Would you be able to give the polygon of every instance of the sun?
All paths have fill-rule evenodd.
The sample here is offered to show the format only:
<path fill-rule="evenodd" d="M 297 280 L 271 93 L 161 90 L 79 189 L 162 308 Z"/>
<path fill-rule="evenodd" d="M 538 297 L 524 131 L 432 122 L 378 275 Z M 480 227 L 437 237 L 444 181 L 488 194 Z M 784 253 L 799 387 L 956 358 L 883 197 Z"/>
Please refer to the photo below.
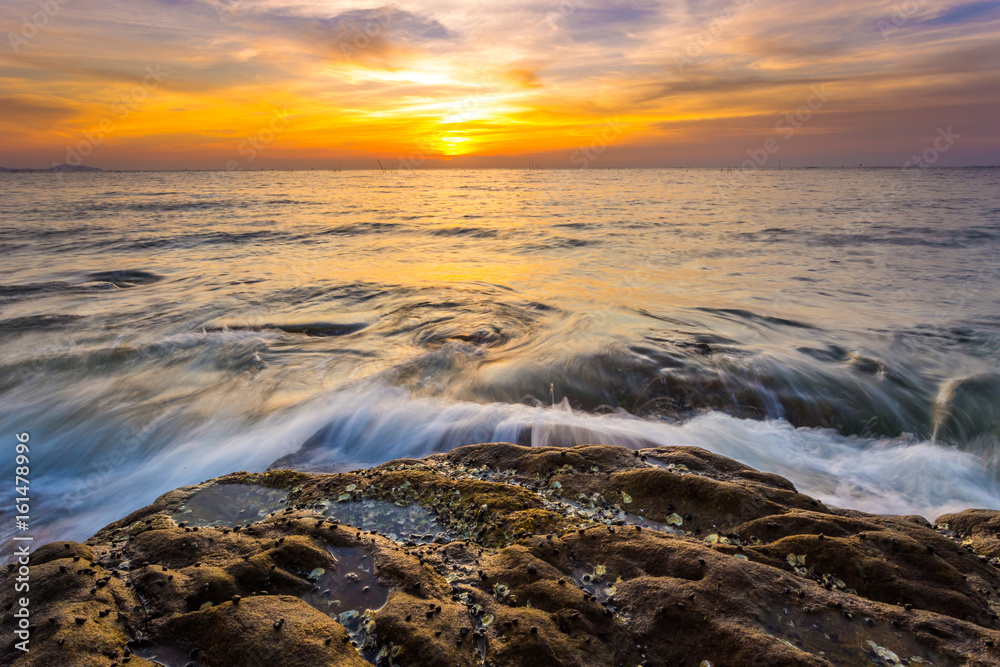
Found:
<path fill-rule="evenodd" d="M 443 154 L 453 156 L 468 153 L 472 148 L 469 142 L 472 142 L 472 138 L 465 136 L 457 136 L 453 134 L 450 134 L 439 137 L 437 141 L 439 145 L 440 149 Z"/>

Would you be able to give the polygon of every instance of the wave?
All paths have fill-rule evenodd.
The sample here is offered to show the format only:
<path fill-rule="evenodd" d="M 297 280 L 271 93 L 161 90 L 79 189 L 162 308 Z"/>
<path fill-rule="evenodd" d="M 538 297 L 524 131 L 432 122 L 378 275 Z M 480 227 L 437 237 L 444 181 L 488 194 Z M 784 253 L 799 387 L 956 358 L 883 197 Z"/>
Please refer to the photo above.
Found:
<path fill-rule="evenodd" d="M 743 309 L 731 309 L 700 307 L 695 310 L 739 320 L 747 320 L 769 324 L 773 324 L 790 327 L 810 329 L 815 329 L 816 327 L 806 323 L 783 318 L 762 315 Z"/>
<path fill-rule="evenodd" d="M 503 441 L 533 446 L 568 446 L 578 444 L 611 444 L 637 448 L 665 445 L 697 446 L 787 478 L 802 492 L 833 505 L 878 513 L 917 514 L 930 518 L 967 507 L 1000 507 L 1000 488 L 993 465 L 985 458 L 937 443 L 910 438 L 880 439 L 843 436 L 830 429 L 796 428 L 784 420 L 749 420 L 711 411 L 682 422 L 638 418 L 623 411 L 600 415 L 572 410 L 565 401 L 554 406 L 472 402 L 420 397 L 398 387 L 369 383 L 327 393 L 254 422 L 226 412 L 200 418 L 172 403 L 149 403 L 143 416 L 135 408 L 105 413 L 57 433 L 44 434 L 51 454 L 39 456 L 37 485 L 42 497 L 38 512 L 39 539 L 84 539 L 102 526 L 169 490 L 240 469 L 290 468 L 315 471 L 341 471 L 369 466 L 399 458 L 417 458 L 468 444 Z M 66 420 L 83 418 L 70 406 L 66 406 Z M 86 465 L 58 465 L 58 461 L 87 461 Z M 2 426 L 14 425 L 8 417 Z"/>
<path fill-rule="evenodd" d="M 107 248 L 119 251 L 132 251 L 165 248 L 189 248 L 210 245 L 240 245 L 260 243 L 273 243 L 294 238 L 289 234 L 267 230 L 256 230 L 244 232 L 223 232 L 180 234 L 174 236 L 150 237 L 124 241 L 117 239 L 95 241 L 85 245 L 92 248 Z"/>
<path fill-rule="evenodd" d="M 503 234 L 502 230 L 488 228 L 474 227 L 443 227 L 429 230 L 427 233 L 433 236 L 481 238 L 500 238 Z"/>
<path fill-rule="evenodd" d="M 117 287 L 128 287 L 152 284 L 163 280 L 163 276 L 148 271 L 140 270 L 113 270 L 107 271 L 94 272 L 87 275 L 87 280 L 92 281 L 111 283 Z"/>
<path fill-rule="evenodd" d="M 87 284 L 82 285 L 59 281 L 23 284 L 19 285 L 0 285 L 0 302 L 10 302 L 36 298 L 50 295 L 110 289 L 114 289 L 114 285 L 106 282 Z"/>
<path fill-rule="evenodd" d="M 543 241 L 520 244 L 513 249 L 517 252 L 526 252 L 531 253 L 539 251 L 560 250 L 586 247 L 588 246 L 599 245 L 603 242 L 599 239 L 586 239 L 566 237 L 559 237 L 553 236 Z"/>
<path fill-rule="evenodd" d="M 242 468 L 261 469 L 288 455 L 287 464 L 340 468 L 439 451 L 470 442 L 499 439 L 531 444 L 696 444 L 792 479 L 801 489 L 832 503 L 875 511 L 935 513 L 969 506 L 1000 507 L 996 489 L 1000 436 L 1000 327 L 996 290 L 996 202 L 987 197 L 996 175 L 942 170 L 891 203 L 872 224 L 861 222 L 899 179 L 888 172 L 759 172 L 758 178 L 804 179 L 766 184 L 736 200 L 716 172 L 631 171 L 624 190 L 605 172 L 451 172 L 393 180 L 365 173 L 110 175 L 53 190 L 48 179 L 25 180 L 0 202 L 0 237 L 14 255 L 1 291 L 3 346 L 0 358 L 0 431 L 32 430 L 38 457 L 39 520 L 51 538 L 88 536 L 94 529 L 172 488 Z M 457 213 L 446 193 L 455 186 L 470 198 Z M 415 263 L 372 261 L 400 251 Z M 794 203 L 804 191 L 814 206 Z"/>
<path fill-rule="evenodd" d="M 312 337 L 344 336 L 361 330 L 369 326 L 364 323 L 307 322 L 303 323 L 268 324 L 254 325 L 227 324 L 205 327 L 205 332 L 236 331 L 260 331 L 275 330 Z"/>
<path fill-rule="evenodd" d="M 65 314 L 40 315 L 26 316 L 0 320 L 0 332 L 7 333 L 20 333 L 32 331 L 62 328 L 82 318 L 82 316 Z"/>
<path fill-rule="evenodd" d="M 327 229 L 311 235 L 316 237 L 331 236 L 355 236 L 371 234 L 399 232 L 407 229 L 407 226 L 395 223 L 390 223 L 373 222 L 369 223 L 361 223 L 349 224 Z"/>
<path fill-rule="evenodd" d="M 567 446 L 579 444 L 607 444 L 638 448 L 665 445 L 697 446 L 790 479 L 800 491 L 836 506 L 880 513 L 919 514 L 932 519 L 941 514 L 969 507 L 999 506 L 1000 486 L 991 463 L 981 457 L 938 443 L 911 438 L 877 439 L 843 436 L 830 429 L 796 428 L 784 420 L 747 420 L 713 411 L 679 423 L 642 419 L 621 411 L 604 415 L 575 412 L 564 402 L 556 406 L 538 407 L 505 403 L 482 404 L 415 397 L 397 388 L 376 387 L 352 394 L 338 393 L 332 401 L 309 408 L 312 414 L 326 414 L 327 423 L 307 440 L 299 451 L 275 461 L 270 467 L 334 471 L 398 458 L 421 457 L 467 444 L 502 441 L 534 446 Z"/>
<path fill-rule="evenodd" d="M 97 212 L 101 213 L 114 212 L 165 212 L 188 211 L 205 211 L 232 208 L 245 208 L 253 203 L 241 200 L 218 200 L 206 199 L 175 202 L 140 202 L 128 201 L 90 202 L 73 209 L 71 213 L 86 212 Z"/>

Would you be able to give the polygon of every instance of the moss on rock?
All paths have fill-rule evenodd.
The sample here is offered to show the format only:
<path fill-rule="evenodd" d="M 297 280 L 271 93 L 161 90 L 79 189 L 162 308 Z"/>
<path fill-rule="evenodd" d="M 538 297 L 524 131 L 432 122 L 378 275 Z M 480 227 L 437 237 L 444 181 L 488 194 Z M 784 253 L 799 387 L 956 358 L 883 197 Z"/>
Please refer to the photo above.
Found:
<path fill-rule="evenodd" d="M 15 665 L 150 665 L 151 646 L 199 665 L 550 665 L 780 665 L 999 664 L 1000 512 L 973 510 L 940 518 L 936 530 L 921 518 L 880 516 L 833 508 L 798 493 L 788 481 L 697 448 L 659 447 L 636 452 L 617 447 L 533 448 L 495 442 L 344 474 L 238 473 L 173 491 L 101 530 L 85 544 L 59 542 L 42 546 L 32 554 L 32 651 L 24 655 L 13 646 L 12 618 L 4 617 L 0 663 Z M 0 605 L 14 605 L 13 569 L 0 573 Z"/>

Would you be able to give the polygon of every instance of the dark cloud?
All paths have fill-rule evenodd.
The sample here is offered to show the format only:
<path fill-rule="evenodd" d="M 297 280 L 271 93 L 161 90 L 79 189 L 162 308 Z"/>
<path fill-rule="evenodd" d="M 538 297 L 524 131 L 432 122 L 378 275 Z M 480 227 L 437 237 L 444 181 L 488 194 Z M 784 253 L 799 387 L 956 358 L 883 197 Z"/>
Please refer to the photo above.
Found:
<path fill-rule="evenodd" d="M 110 104 L 148 81 L 147 92 L 162 87 L 172 91 L 199 92 L 228 89 L 245 86 L 252 83 L 270 82 L 286 79 L 294 73 L 287 66 L 261 58 L 237 60 L 227 56 L 198 63 L 169 63 L 165 65 L 150 65 L 140 70 L 134 61 L 117 63 L 122 69 L 98 66 L 95 59 L 87 58 L 28 57 L 19 55 L 18 60 L 32 65 L 37 70 L 44 70 L 49 77 L 68 76 L 77 81 L 87 81 L 102 84 L 100 94 L 107 97 L 102 101 Z M 0 75 L 16 72 L 19 79 L 28 80 L 32 75 L 32 70 L 27 68 L 20 69 L 0 68 Z M 151 68 L 161 76 L 162 81 L 158 82 L 147 79 Z M 89 102 L 97 102 L 96 93 L 92 93 Z"/>
<path fill-rule="evenodd" d="M 593 6 L 577 6 L 568 11 L 563 21 L 574 41 L 615 45 L 622 45 L 635 42 L 633 35 L 641 29 L 650 26 L 652 21 L 660 15 L 661 8 L 658 3 L 646 0 L 641 0 L 634 2 L 611 2 Z"/>
<path fill-rule="evenodd" d="M 932 54 L 922 53 L 910 63 L 901 63 L 900 68 L 907 70 L 914 75 L 950 75 L 954 76 L 974 72 L 994 72 L 1000 69 L 1000 50 L 996 42 L 976 40 L 968 43 L 959 43 L 958 47 Z M 988 92 L 985 87 L 983 93 Z"/>
<path fill-rule="evenodd" d="M 670 13 L 678 20 L 685 17 L 697 26 L 706 26 L 717 20 L 726 20 L 746 11 L 753 6 L 756 0 L 687 0 L 670 8 Z"/>
<path fill-rule="evenodd" d="M 322 22 L 329 28 L 337 29 L 346 27 L 367 29 L 372 26 L 390 33 L 397 39 L 413 42 L 429 40 L 446 39 L 451 36 L 446 28 L 436 20 L 419 16 L 392 6 L 384 6 L 376 9 L 348 10 Z"/>
<path fill-rule="evenodd" d="M 987 1 L 972 2 L 954 5 L 946 9 L 936 16 L 923 22 L 923 26 L 940 26 L 962 24 L 977 21 L 989 20 L 1000 18 L 1000 2 L 991 0 Z"/>
<path fill-rule="evenodd" d="M 333 14 L 324 14 L 320 8 L 293 5 L 277 8 L 260 8 L 230 0 L 152 0 L 155 4 L 173 9 L 188 8 L 217 13 L 223 32 L 237 39 L 241 37 L 258 40 L 264 45 L 276 38 L 289 40 L 323 58 L 354 59 L 373 64 L 389 65 L 389 61 L 399 53 L 453 38 L 453 34 L 437 20 L 389 5 L 375 8 L 351 9 Z"/>
<path fill-rule="evenodd" d="M 303 16 L 285 13 L 271 12 L 255 17 L 257 21 L 269 27 L 282 26 L 294 38 L 304 39 L 310 44 L 317 46 L 328 56 L 369 61 L 386 61 L 399 50 L 425 46 L 429 43 L 453 38 L 452 34 L 437 20 L 417 15 L 393 6 L 384 6 L 379 8 L 349 10 L 329 17 Z"/>
<path fill-rule="evenodd" d="M 0 106 L 3 110 L 2 119 L 11 123 L 33 126 L 40 125 L 44 126 L 56 122 L 68 119 L 77 115 L 77 111 L 71 107 L 57 104 L 43 98 L 16 95 L 12 96 L 0 97 Z"/>
<path fill-rule="evenodd" d="M 810 86 L 840 81 L 843 77 L 830 77 L 819 80 L 815 78 L 798 76 L 781 78 L 736 72 L 723 72 L 711 73 L 704 71 L 699 73 L 692 72 L 680 79 L 658 82 L 647 82 L 637 86 L 635 94 L 629 99 L 632 104 L 641 105 L 660 101 L 667 98 L 692 95 L 707 96 L 727 95 L 731 96 L 762 95 L 772 95 L 777 91 L 792 91 L 801 90 L 808 96 Z"/>
<path fill-rule="evenodd" d="M 577 9 L 570 14 L 568 22 L 573 28 L 606 28 L 639 23 L 655 17 L 659 11 L 659 6 L 653 2 L 643 2 L 634 4 L 622 4 L 590 8 L 583 8 Z"/>

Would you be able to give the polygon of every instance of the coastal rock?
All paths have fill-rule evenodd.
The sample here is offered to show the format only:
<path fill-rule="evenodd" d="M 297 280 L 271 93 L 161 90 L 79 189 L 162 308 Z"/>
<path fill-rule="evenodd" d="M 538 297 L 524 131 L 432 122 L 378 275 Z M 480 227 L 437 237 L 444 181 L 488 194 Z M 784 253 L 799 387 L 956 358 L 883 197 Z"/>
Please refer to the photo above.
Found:
<path fill-rule="evenodd" d="M 1000 566 L 1000 511 L 983 509 L 970 509 L 959 513 L 947 514 L 937 518 L 937 527 L 943 532 L 960 541 L 965 549 L 980 556 L 995 559 L 996 564 Z"/>
<path fill-rule="evenodd" d="M 434 665 L 715 665 L 994 665 L 1000 661 L 999 513 L 974 510 L 939 518 L 937 530 L 920 517 L 879 516 L 834 508 L 801 494 L 788 481 L 693 447 L 659 447 L 637 451 L 608 446 L 533 448 L 497 443 L 465 447 L 419 460 L 405 459 L 346 474 L 240 473 L 176 490 L 100 531 L 84 544 L 61 542 L 40 547 L 31 558 L 31 653 L 23 654 L 13 646 L 13 618 L 4 616 L 0 663 L 15 665 Z M 0 573 L 0 605 L 15 603 L 12 568 Z"/>

